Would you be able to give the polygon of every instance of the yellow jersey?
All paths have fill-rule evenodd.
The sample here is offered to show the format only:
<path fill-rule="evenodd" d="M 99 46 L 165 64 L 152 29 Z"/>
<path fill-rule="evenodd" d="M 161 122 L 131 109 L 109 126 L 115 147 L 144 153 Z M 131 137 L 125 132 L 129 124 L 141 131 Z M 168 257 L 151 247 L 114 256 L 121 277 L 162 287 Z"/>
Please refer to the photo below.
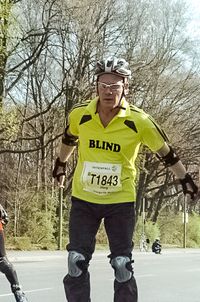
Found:
<path fill-rule="evenodd" d="M 151 117 L 142 110 L 122 99 L 120 110 L 117 114 L 106 127 L 103 126 L 97 112 L 97 107 L 98 97 L 80 104 L 76 104 L 69 114 L 67 128 L 71 134 L 78 137 L 78 160 L 73 179 L 72 190 L 72 196 L 92 203 L 103 204 L 111 204 L 136 201 L 136 195 L 135 183 L 136 175 L 135 161 L 141 144 L 146 145 L 151 151 L 156 152 L 163 146 L 167 138 L 164 132 Z"/>

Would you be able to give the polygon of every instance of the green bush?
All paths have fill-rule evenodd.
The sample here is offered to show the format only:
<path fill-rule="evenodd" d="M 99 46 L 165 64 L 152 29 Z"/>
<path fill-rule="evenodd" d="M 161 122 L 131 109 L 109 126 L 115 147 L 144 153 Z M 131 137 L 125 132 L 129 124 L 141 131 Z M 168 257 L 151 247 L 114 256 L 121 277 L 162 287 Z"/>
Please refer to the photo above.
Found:
<path fill-rule="evenodd" d="M 146 221 L 144 227 L 144 231 L 145 237 L 149 239 L 150 241 L 150 245 L 156 238 L 160 238 L 160 232 L 159 227 L 157 223 L 154 223 L 150 221 Z M 136 225 L 134 236 L 134 243 L 135 247 L 139 247 L 141 238 L 143 231 L 143 226 L 142 219 L 140 216 L 139 218 Z"/>
<path fill-rule="evenodd" d="M 183 215 L 184 214 L 180 213 L 176 215 L 172 213 L 169 216 L 169 212 L 168 214 L 159 216 L 158 223 L 157 223 L 159 227 L 161 240 L 163 245 L 167 246 L 178 247 L 183 247 L 184 229 L 183 219 Z M 196 247 L 200 247 L 200 216 L 194 213 L 189 215 L 188 222 L 186 225 L 186 246 L 195 248 Z"/>
<path fill-rule="evenodd" d="M 187 247 L 200 247 L 200 216 L 194 213 L 189 216 L 189 220 L 187 226 L 186 234 L 187 242 Z"/>
<path fill-rule="evenodd" d="M 33 244 L 37 244 L 46 245 L 55 242 L 55 239 L 53 235 L 54 230 L 53 228 L 53 224 L 49 212 L 45 213 L 46 212 L 37 212 L 35 214 L 30 222 L 28 229 L 26 233 L 26 236 L 30 238 L 30 239 Z"/>
<path fill-rule="evenodd" d="M 12 248 L 12 249 L 21 250 L 31 250 L 32 248 L 31 239 L 28 237 L 14 237 L 9 239 L 8 246 L 6 243 L 6 247 L 9 246 L 13 247 Z"/>
<path fill-rule="evenodd" d="M 176 215 L 172 213 L 171 212 L 170 216 L 168 212 L 166 215 L 161 215 L 158 220 L 159 230 L 160 228 L 160 234 L 161 240 L 163 245 L 170 246 L 180 247 L 184 244 L 182 244 L 183 240 L 183 228 L 182 217 L 182 213 Z"/>

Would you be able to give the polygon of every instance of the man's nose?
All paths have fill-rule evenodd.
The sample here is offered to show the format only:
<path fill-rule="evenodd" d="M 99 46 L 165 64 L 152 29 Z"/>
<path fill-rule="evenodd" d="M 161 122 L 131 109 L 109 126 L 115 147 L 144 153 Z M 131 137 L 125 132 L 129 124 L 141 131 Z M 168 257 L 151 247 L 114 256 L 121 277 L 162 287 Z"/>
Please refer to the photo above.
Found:
<path fill-rule="evenodd" d="M 106 87 L 105 89 L 105 93 L 108 94 L 112 94 L 112 89 L 110 87 Z"/>

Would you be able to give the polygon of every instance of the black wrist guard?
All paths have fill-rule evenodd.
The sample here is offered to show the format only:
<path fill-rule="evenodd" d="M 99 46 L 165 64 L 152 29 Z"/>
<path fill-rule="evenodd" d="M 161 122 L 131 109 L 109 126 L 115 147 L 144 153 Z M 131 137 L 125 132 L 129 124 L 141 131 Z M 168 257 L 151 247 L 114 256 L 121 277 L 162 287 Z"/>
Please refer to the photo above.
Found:
<path fill-rule="evenodd" d="M 59 181 L 60 176 L 65 176 L 66 174 L 66 164 L 68 163 L 64 162 L 61 162 L 59 158 L 60 157 L 58 157 L 55 162 L 55 164 L 52 174 L 53 178 L 54 178 L 58 179 L 56 180 Z M 58 174 L 58 169 L 61 168 L 62 168 L 62 172 L 59 172 Z"/>
<path fill-rule="evenodd" d="M 188 194 L 190 195 L 192 200 L 194 199 L 194 195 L 198 193 L 198 188 L 194 182 L 190 174 L 186 173 L 185 178 L 179 180 L 181 185 L 182 185 L 182 187 L 184 195 Z M 188 183 L 189 187 L 188 189 L 187 185 Z"/>

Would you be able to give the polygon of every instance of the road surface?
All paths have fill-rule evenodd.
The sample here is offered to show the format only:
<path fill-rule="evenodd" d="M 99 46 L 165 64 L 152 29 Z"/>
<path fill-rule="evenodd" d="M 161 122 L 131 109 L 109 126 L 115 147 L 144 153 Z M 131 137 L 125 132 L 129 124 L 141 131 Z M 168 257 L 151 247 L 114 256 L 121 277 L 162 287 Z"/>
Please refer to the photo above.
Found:
<path fill-rule="evenodd" d="M 139 302 L 200 302 L 200 250 L 191 249 L 186 250 L 182 249 L 176 249 L 174 250 L 165 250 L 162 255 L 155 255 L 150 252 L 146 253 L 136 251 L 134 254 L 135 264 L 135 274 L 138 285 L 139 293 Z M 62 281 L 67 269 L 66 251 L 33 251 L 29 252 L 9 251 L 8 254 L 9 258 L 13 263 L 17 270 L 21 284 L 23 284 L 23 288 L 27 295 L 29 302 L 66 302 L 63 288 Z M 95 253 L 90 265 L 92 293 L 91 294 L 92 302 L 113 302 L 113 271 L 110 266 L 106 251 L 99 251 Z M 15 301 L 10 291 L 9 284 L 3 274 L 0 274 L 0 302 L 10 302 Z"/>

